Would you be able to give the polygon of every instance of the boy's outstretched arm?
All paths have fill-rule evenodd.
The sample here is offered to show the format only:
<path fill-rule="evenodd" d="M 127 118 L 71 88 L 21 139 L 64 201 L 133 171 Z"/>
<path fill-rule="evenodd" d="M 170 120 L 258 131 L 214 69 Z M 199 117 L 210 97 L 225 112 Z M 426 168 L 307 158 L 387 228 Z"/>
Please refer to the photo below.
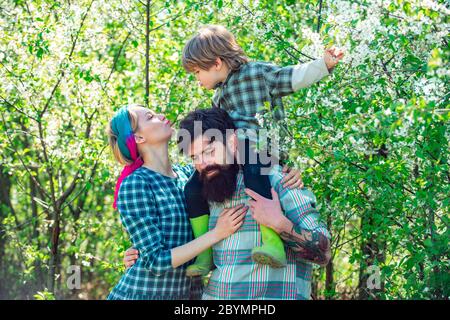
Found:
<path fill-rule="evenodd" d="M 342 59 L 344 54 L 341 50 L 334 48 L 329 49 L 325 50 L 323 57 L 319 59 L 306 63 L 294 66 L 292 77 L 292 85 L 293 91 L 297 91 L 303 88 L 309 87 L 331 73 L 331 72 L 340 60 Z"/>
<path fill-rule="evenodd" d="M 324 58 L 322 58 L 309 62 L 293 66 L 292 79 L 292 88 L 294 92 L 299 90 L 303 88 L 309 87 L 320 80 L 326 76 L 330 74 L 326 64 Z"/>

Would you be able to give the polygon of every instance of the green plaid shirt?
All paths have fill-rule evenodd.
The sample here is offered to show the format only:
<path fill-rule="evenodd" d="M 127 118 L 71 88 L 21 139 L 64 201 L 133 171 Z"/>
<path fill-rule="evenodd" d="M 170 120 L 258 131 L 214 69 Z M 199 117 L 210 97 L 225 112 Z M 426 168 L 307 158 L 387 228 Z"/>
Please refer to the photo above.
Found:
<path fill-rule="evenodd" d="M 171 260 L 171 249 L 185 244 L 193 239 L 192 231 L 188 218 L 183 189 L 193 170 L 193 166 L 172 166 L 178 177 L 173 178 L 162 175 L 145 167 L 139 168 L 125 179 L 122 183 L 119 191 L 117 204 L 122 223 L 129 234 L 134 248 L 139 250 L 139 257 L 134 265 L 128 269 L 108 296 L 108 300 L 148 300 L 199 299 L 201 294 L 201 279 L 197 277 L 192 279 L 187 277 L 185 273 L 186 268 L 192 261 L 174 269 Z"/>
<path fill-rule="evenodd" d="M 293 93 L 292 80 L 294 66 L 280 67 L 269 63 L 261 62 L 249 62 L 242 65 L 240 69 L 230 73 L 225 81 L 217 86 L 216 91 L 213 97 L 213 106 L 225 109 L 233 119 L 237 128 L 253 129 L 257 130 L 259 125 L 255 117 L 256 113 L 262 113 L 265 109 L 265 102 L 269 103 L 273 111 L 276 120 L 282 119 L 284 115 L 284 110 L 282 101 L 282 97 Z"/>
<path fill-rule="evenodd" d="M 202 299 L 288 299 L 292 300 L 309 299 L 311 292 L 312 264 L 297 257 L 295 252 L 285 245 L 288 265 L 284 268 L 271 268 L 266 265 L 261 265 L 253 262 L 251 258 L 251 252 L 253 248 L 262 244 L 260 228 L 258 223 L 252 217 L 250 209 L 247 213 L 243 226 L 237 232 L 213 246 L 214 262 L 217 268 L 213 271 L 208 284 L 204 291 Z M 281 167 L 275 165 L 270 176 L 271 184 L 278 194 L 283 212 L 293 223 L 309 230 L 316 230 L 330 239 L 330 235 L 324 224 L 320 222 L 318 211 L 314 209 L 315 197 L 308 189 L 285 189 L 280 182 L 282 178 Z M 242 203 L 247 205 L 250 199 L 244 191 L 243 175 L 241 171 L 238 175 L 236 192 L 231 199 L 221 203 L 210 203 L 210 209 L 211 213 L 209 225 L 210 230 L 215 226 L 218 216 L 225 208 L 235 206 Z"/>

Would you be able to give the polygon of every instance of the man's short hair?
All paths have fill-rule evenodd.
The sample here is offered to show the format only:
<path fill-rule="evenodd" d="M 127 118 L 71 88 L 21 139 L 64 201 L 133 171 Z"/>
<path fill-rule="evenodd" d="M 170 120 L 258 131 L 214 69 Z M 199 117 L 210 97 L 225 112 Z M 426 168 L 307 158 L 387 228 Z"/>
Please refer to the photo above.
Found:
<path fill-rule="evenodd" d="M 198 109 L 189 113 L 180 123 L 177 140 L 179 146 L 182 151 L 200 135 L 206 135 L 210 137 L 210 143 L 217 139 L 217 134 L 221 135 L 224 142 L 228 132 L 236 130 L 234 123 L 227 111 L 214 107 L 213 108 L 203 109 Z"/>

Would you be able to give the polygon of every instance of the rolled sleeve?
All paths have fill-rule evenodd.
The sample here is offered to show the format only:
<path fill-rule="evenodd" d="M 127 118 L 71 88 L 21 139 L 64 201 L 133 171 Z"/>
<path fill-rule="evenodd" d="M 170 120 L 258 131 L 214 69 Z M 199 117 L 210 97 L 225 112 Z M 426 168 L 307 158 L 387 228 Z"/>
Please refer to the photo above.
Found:
<path fill-rule="evenodd" d="M 323 58 L 322 58 L 306 63 L 294 66 L 293 68 L 292 81 L 292 87 L 294 91 L 298 91 L 299 89 L 308 87 L 322 79 L 324 77 L 330 74 Z"/>
<path fill-rule="evenodd" d="M 172 261 L 170 249 L 166 246 L 159 219 L 156 209 L 156 204 L 150 188 L 143 178 L 136 176 L 130 176 L 122 182 L 119 192 L 117 204 L 120 214 L 122 223 L 129 234 L 134 247 L 139 251 L 139 256 L 137 264 L 141 260 L 142 265 L 148 270 L 156 275 L 160 275 L 167 271 L 172 269 Z"/>

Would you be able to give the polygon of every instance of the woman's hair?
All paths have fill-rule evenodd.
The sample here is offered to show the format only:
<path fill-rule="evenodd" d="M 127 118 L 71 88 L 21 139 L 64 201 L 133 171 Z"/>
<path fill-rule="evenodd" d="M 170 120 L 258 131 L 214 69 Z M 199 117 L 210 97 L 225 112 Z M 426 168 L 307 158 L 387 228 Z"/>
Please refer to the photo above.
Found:
<path fill-rule="evenodd" d="M 214 25 L 208 25 L 200 29 L 196 35 L 187 42 L 183 50 L 182 62 L 183 66 L 187 72 L 193 72 L 195 68 L 207 70 L 215 64 L 217 58 L 221 58 L 231 71 L 238 70 L 241 66 L 249 61 L 243 50 L 237 43 L 234 36 L 226 29 L 222 26 Z"/>
<path fill-rule="evenodd" d="M 108 126 L 107 131 L 109 143 L 113 154 L 116 160 L 120 163 L 124 165 L 128 165 L 132 164 L 135 160 L 130 159 L 121 152 L 119 146 L 118 141 L 118 137 L 119 133 L 113 131 L 113 119 L 111 119 Z M 132 105 L 128 110 L 128 115 L 133 133 L 135 133 L 138 129 L 138 117 L 136 113 L 132 107 L 135 106 L 141 106 L 139 105 Z"/>

